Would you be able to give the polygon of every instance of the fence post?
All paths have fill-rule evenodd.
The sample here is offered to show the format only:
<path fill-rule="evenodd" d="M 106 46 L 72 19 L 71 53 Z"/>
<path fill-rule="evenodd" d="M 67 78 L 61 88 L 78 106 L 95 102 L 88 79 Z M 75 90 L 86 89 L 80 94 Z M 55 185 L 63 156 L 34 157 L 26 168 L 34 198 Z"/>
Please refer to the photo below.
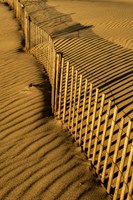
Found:
<path fill-rule="evenodd" d="M 73 94 L 73 90 L 74 76 L 74 68 L 72 65 L 72 69 L 71 82 L 71 86 L 70 99 L 69 113 L 68 126 L 69 129 L 70 127 L 71 116 L 72 108 Z"/>
<path fill-rule="evenodd" d="M 59 101 L 58 114 L 58 119 L 60 119 L 61 111 L 61 106 L 62 92 L 62 87 L 63 79 L 64 65 L 64 58 L 62 58 L 61 67 L 61 71 L 60 80 L 60 84 L 59 97 Z"/>
<path fill-rule="evenodd" d="M 120 200 L 124 200 L 124 198 L 126 187 L 128 184 L 129 173 L 132 165 L 133 157 L 133 143 L 132 141 L 131 148 L 128 160 L 127 165 L 126 172 L 124 178 L 123 185 L 120 197 Z"/>
<path fill-rule="evenodd" d="M 120 128 L 119 129 L 118 136 L 116 144 L 114 153 L 113 157 L 113 161 L 110 169 L 109 178 L 107 188 L 107 192 L 110 193 L 111 186 L 114 173 L 116 162 L 119 149 L 121 139 L 123 128 L 124 122 L 124 118 L 121 118 Z"/>
<path fill-rule="evenodd" d="M 60 66 L 61 55 L 58 53 L 57 56 L 56 63 L 56 67 L 55 71 L 56 69 L 55 76 L 55 106 L 54 111 L 56 116 L 56 114 L 58 106 L 58 102 L 59 88 L 59 80 Z"/>
<path fill-rule="evenodd" d="M 98 97 L 99 93 L 99 89 L 96 89 L 96 93 L 95 98 L 94 107 L 92 121 L 90 133 L 89 136 L 90 134 L 88 145 L 88 150 L 87 157 L 90 158 L 91 146 L 93 134 L 94 127 L 95 123 L 95 119 L 97 107 Z"/>
<path fill-rule="evenodd" d="M 103 169 L 102 176 L 101 180 L 103 181 L 101 182 L 104 182 L 106 170 L 108 162 L 109 155 L 112 141 L 113 134 L 115 126 L 116 119 L 117 115 L 118 108 L 119 107 L 115 106 L 114 113 L 113 117 L 110 131 L 109 136 L 107 148 L 105 158 Z"/>
<path fill-rule="evenodd" d="M 26 8 L 24 6 L 24 25 L 23 30 L 24 28 L 25 40 L 26 38 L 27 26 L 27 17 Z"/>
<path fill-rule="evenodd" d="M 76 120 L 75 133 L 75 141 L 77 136 L 78 122 L 79 114 L 80 100 L 81 95 L 82 83 L 82 75 L 80 75 L 79 89 L 78 98 L 77 109 Z"/>
<path fill-rule="evenodd" d="M 67 95 L 68 83 L 69 69 L 69 62 L 67 62 L 66 76 L 65 89 L 64 102 L 63 116 L 63 124 L 65 121 L 66 109 Z"/>
<path fill-rule="evenodd" d="M 113 198 L 113 200 L 116 200 L 117 198 L 118 193 L 121 179 L 121 176 L 123 171 L 124 163 L 127 151 L 128 144 L 131 130 L 131 122 L 130 120 L 128 124 L 127 133 L 125 139 L 124 146 L 123 150 L 120 164 L 119 169 L 119 170 L 116 182 L 115 190 Z"/>
<path fill-rule="evenodd" d="M 98 139 L 99 135 L 101 122 L 103 109 L 104 106 L 105 94 L 102 94 L 102 96 L 100 108 L 98 122 L 96 133 L 95 143 L 94 144 L 94 148 L 92 160 L 92 164 L 94 165 L 96 152 L 97 148 Z"/>
<path fill-rule="evenodd" d="M 26 43 L 26 49 L 27 51 L 30 50 L 30 16 L 27 15 L 26 20 L 26 25 L 25 29 L 26 27 L 26 32 L 25 36 L 27 37 L 25 37 Z"/>
<path fill-rule="evenodd" d="M 19 17 L 18 12 L 19 12 L 18 9 L 18 0 L 16 0 L 16 2 L 14 3 L 16 3 L 15 7 L 16 13 L 16 18 L 18 19 L 19 18 L 18 15 Z"/>
<path fill-rule="evenodd" d="M 98 158 L 98 160 L 96 168 L 96 173 L 98 174 L 99 173 L 99 169 L 100 167 L 102 154 L 104 145 L 105 138 L 108 124 L 108 121 L 110 113 L 111 103 L 112 103 L 111 100 L 109 100 L 108 105 L 107 112 L 105 118 L 105 122 L 102 135 L 102 139 L 99 153 Z"/>
<path fill-rule="evenodd" d="M 24 4 L 22 3 L 20 3 L 20 15 L 22 27 L 23 32 L 24 30 Z"/>
<path fill-rule="evenodd" d="M 81 145 L 82 135 L 83 123 L 85 111 L 86 97 L 87 92 L 87 88 L 88 82 L 86 78 L 85 85 L 84 93 L 83 106 L 82 110 L 81 123 L 80 129 L 79 140 L 79 145 Z"/>
<path fill-rule="evenodd" d="M 25 40 L 25 47 L 27 51 L 27 37 L 28 39 L 27 35 L 28 35 L 27 31 L 28 27 L 27 29 L 28 23 L 28 18 L 26 10 L 26 7 L 24 10 L 24 26 Z"/>
<path fill-rule="evenodd" d="M 48 53 L 47 54 L 47 65 L 48 71 L 48 75 L 50 75 L 50 62 L 49 64 L 50 60 L 50 41 L 49 37 L 51 36 L 48 36 L 47 46 L 48 44 L 47 49 Z M 60 65 L 60 53 L 58 53 L 59 57 L 59 67 Z"/>
<path fill-rule="evenodd" d="M 18 14 L 18 19 L 22 24 L 21 17 L 21 13 L 20 15 L 21 9 L 21 3 L 17 0 L 17 6 L 18 12 L 17 10 Z"/>
<path fill-rule="evenodd" d="M 51 64 L 52 58 L 51 54 L 52 56 L 52 47 L 51 49 L 52 43 L 51 36 L 48 37 L 49 45 L 49 71 L 50 83 L 51 81 L 51 77 L 52 65 Z M 61 55 L 60 62 L 60 69 L 61 71 L 62 57 Z M 42 40 L 41 38 L 41 42 L 42 44 Z"/>
<path fill-rule="evenodd" d="M 91 83 L 90 82 L 90 87 L 89 98 L 88 105 L 87 114 L 87 118 L 85 132 L 84 140 L 83 147 L 83 151 L 85 151 L 87 136 L 88 130 L 90 117 L 91 103 L 92 95 L 92 91 L 93 87 Z"/>
<path fill-rule="evenodd" d="M 16 4 L 15 0 L 13 0 L 13 9 L 15 9 L 15 2 Z"/>
<path fill-rule="evenodd" d="M 56 74 L 56 68 L 55 70 L 56 66 L 56 53 L 54 49 L 53 50 L 53 75 L 52 88 L 52 101 L 51 99 L 52 107 L 52 112 L 54 113 L 55 97 L 55 81 L 56 77 L 55 72 Z"/>
<path fill-rule="evenodd" d="M 32 25 L 35 26 L 35 45 L 34 49 L 35 53 L 35 56 L 37 56 L 37 52 L 38 38 L 38 26 L 35 24 Z"/>
<path fill-rule="evenodd" d="M 75 79 L 74 92 L 74 98 L 73 107 L 72 120 L 71 131 L 73 131 L 74 125 L 75 112 L 76 102 L 77 86 L 78 75 L 78 71 L 76 69 Z"/>

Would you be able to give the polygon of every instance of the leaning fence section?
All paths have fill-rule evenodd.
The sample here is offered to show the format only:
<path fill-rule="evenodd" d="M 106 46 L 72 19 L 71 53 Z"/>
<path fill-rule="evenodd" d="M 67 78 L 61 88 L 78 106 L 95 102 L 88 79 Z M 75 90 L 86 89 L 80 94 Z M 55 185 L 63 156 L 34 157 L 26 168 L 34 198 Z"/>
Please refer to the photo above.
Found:
<path fill-rule="evenodd" d="M 14 8 L 17 17 L 20 22 L 22 29 L 25 35 L 25 47 L 27 51 L 28 51 L 39 60 L 40 63 L 44 65 L 46 70 L 48 74 L 49 79 L 52 87 L 52 109 L 54 109 L 54 103 L 55 87 L 56 83 L 55 79 L 56 71 L 55 73 L 56 68 L 55 64 L 58 59 L 58 57 L 55 50 L 53 41 L 47 32 L 43 30 L 39 24 L 34 20 L 32 20 L 32 18 L 28 13 L 26 9 L 25 10 L 24 1 L 23 3 L 19 1 L 12 1 L 10 0 L 9 2 L 12 8 Z"/>
<path fill-rule="evenodd" d="M 88 158 L 96 169 L 96 173 L 101 177 L 101 182 L 106 186 L 107 192 L 113 194 L 113 199 L 132 199 L 133 191 L 133 174 L 132 176 L 133 168 L 133 136 L 131 135 L 132 123 L 131 121 L 126 122 L 124 118 L 120 118 L 119 113 L 118 107 L 114 105 L 110 100 L 106 99 L 106 94 L 101 94 L 98 88 L 93 88 L 93 84 L 89 83 L 88 79 L 84 80 L 81 74 L 79 76 L 78 71 L 74 70 L 74 67 L 69 64 L 69 62 L 64 63 L 64 58 L 62 58 L 60 69 L 60 79 L 58 79 L 58 85 L 56 82 L 56 90 L 54 111 L 56 116 L 60 119 L 66 124 L 72 135 L 86 153 Z M 59 77 L 58 70 L 56 70 L 56 77 Z M 58 66 L 58 62 L 57 60 L 56 66 Z"/>
<path fill-rule="evenodd" d="M 133 143 L 132 122 L 127 120 L 119 115 L 119 109 L 112 101 L 106 98 L 106 94 L 101 93 L 99 89 L 94 87 L 92 83 L 82 77 L 71 63 L 65 60 L 62 53 L 56 52 L 52 38 L 30 17 L 23 4 L 17 0 L 7 0 L 11 7 L 15 9 L 17 18 L 20 20 L 25 36 L 25 48 L 31 53 L 42 63 L 47 71 L 52 88 L 52 109 L 55 117 L 59 119 L 66 125 L 75 141 L 81 146 L 83 151 L 86 152 L 89 161 L 91 162 L 105 187 L 108 193 L 112 195 L 113 200 L 125 200 L 125 199 L 129 200 L 133 199 Z"/>

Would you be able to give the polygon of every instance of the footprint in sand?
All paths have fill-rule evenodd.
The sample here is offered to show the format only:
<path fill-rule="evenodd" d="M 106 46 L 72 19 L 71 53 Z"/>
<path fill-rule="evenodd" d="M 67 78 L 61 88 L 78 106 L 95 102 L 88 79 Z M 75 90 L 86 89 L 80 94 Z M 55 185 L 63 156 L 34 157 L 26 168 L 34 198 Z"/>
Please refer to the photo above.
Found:
<path fill-rule="evenodd" d="M 38 88 L 34 86 L 35 85 L 31 83 L 25 87 L 22 91 L 22 93 L 26 93 L 29 94 L 35 92 L 35 91 L 39 91 L 40 92 L 40 90 L 38 90 Z"/>
<path fill-rule="evenodd" d="M 28 93 L 28 94 L 32 92 L 38 92 L 36 91 L 40 92 L 44 92 L 46 87 L 45 83 L 35 83 L 37 84 L 30 83 L 29 85 L 25 87 L 22 91 L 24 93 Z M 51 93 L 51 90 L 50 89 L 46 92 Z"/>

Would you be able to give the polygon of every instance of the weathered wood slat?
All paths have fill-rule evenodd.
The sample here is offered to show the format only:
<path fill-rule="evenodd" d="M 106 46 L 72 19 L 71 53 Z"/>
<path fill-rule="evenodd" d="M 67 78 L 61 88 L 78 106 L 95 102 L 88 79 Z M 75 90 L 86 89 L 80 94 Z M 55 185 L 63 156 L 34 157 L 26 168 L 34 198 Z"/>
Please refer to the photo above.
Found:
<path fill-rule="evenodd" d="M 98 120 L 98 124 L 97 127 L 95 140 L 93 154 L 92 160 L 92 164 L 94 165 L 96 152 L 97 150 L 98 141 L 100 128 L 102 118 L 102 114 L 104 106 L 105 94 L 102 94 L 102 98 L 100 108 Z"/>
<path fill-rule="evenodd" d="M 116 162 L 118 154 L 120 144 L 122 133 L 124 122 L 124 117 L 123 119 L 122 117 L 120 126 L 117 140 L 114 153 L 112 164 L 110 170 L 109 179 L 107 188 L 107 192 L 110 193 L 111 185 L 114 173 Z"/>
<path fill-rule="evenodd" d="M 125 141 L 122 155 L 120 164 L 118 174 L 116 183 L 115 190 L 113 198 L 113 200 L 116 200 L 117 198 L 117 197 L 119 190 L 121 178 L 123 170 L 125 159 L 128 145 L 130 133 L 131 133 L 131 121 L 129 121 L 128 125 L 127 134 L 125 138 Z"/>
<path fill-rule="evenodd" d="M 85 151 L 87 136 L 89 126 L 90 114 L 91 105 L 92 95 L 93 86 L 94 85 L 90 84 L 89 98 L 88 104 L 87 115 L 86 125 L 85 132 L 84 140 L 83 149 Z"/>

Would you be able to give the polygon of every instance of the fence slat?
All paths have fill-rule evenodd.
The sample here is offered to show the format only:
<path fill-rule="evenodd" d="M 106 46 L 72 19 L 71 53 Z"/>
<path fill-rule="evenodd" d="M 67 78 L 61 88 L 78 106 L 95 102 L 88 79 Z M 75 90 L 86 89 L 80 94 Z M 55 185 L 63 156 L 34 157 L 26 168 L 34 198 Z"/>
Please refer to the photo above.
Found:
<path fill-rule="evenodd" d="M 47 53 L 47 60 L 48 72 L 49 78 L 50 76 L 50 42 L 49 37 L 51 36 L 48 36 L 47 46 L 48 44 L 47 49 L 48 52 Z M 58 52 L 59 58 L 59 65 L 58 65 L 60 69 L 60 54 Z M 58 75 L 59 75 L 59 74 L 58 73 Z"/>
<path fill-rule="evenodd" d="M 79 89 L 78 96 L 77 110 L 76 116 L 76 120 L 75 133 L 75 141 L 77 137 L 78 124 L 79 114 L 80 100 L 81 96 L 82 82 L 82 75 L 80 75 Z"/>
<path fill-rule="evenodd" d="M 96 113 L 97 109 L 98 97 L 99 93 L 99 89 L 96 89 L 95 99 L 94 106 L 93 114 L 91 128 L 89 135 L 90 135 L 88 145 L 88 150 L 87 157 L 90 158 L 91 147 L 93 134 L 95 122 Z"/>
<path fill-rule="evenodd" d="M 110 170 L 108 184 L 107 188 L 107 192 L 110 193 L 111 186 L 114 173 L 114 171 L 116 163 L 118 153 L 121 139 L 123 128 L 124 122 L 124 118 L 121 118 L 121 122 L 119 130 L 116 144 L 114 153 L 113 160 Z"/>
<path fill-rule="evenodd" d="M 109 155 L 112 141 L 113 134 L 115 125 L 116 119 L 118 108 L 119 107 L 115 106 L 113 118 L 110 131 L 109 136 L 107 148 L 105 158 L 103 169 L 101 181 L 102 179 L 102 182 L 104 182 L 106 171 L 107 166 L 108 162 Z"/>
<path fill-rule="evenodd" d="M 43 35 L 42 37 L 43 33 L 43 31 L 44 30 L 40 29 L 41 33 L 40 32 L 41 36 L 41 41 L 39 42 L 43 43 Z"/>
<path fill-rule="evenodd" d="M 74 68 L 72 65 L 72 69 L 71 80 L 71 86 L 70 99 L 69 113 L 68 124 L 68 128 L 70 128 L 71 115 L 72 111 L 72 105 L 73 95 L 73 91 L 74 77 Z"/>
<path fill-rule="evenodd" d="M 111 100 L 109 100 L 108 105 L 107 112 L 105 117 L 105 121 L 103 130 L 101 144 L 100 149 L 98 157 L 98 160 L 96 168 L 96 173 L 98 174 L 99 173 L 99 169 L 100 167 L 102 154 L 104 145 L 105 138 L 108 124 L 108 121 L 110 113 L 111 103 L 112 103 Z"/>
<path fill-rule="evenodd" d="M 103 108 L 104 106 L 105 94 L 102 94 L 102 96 L 100 108 L 98 122 L 96 133 L 95 143 L 94 144 L 94 148 L 92 160 L 92 164 L 94 165 L 95 159 L 97 148 L 98 139 L 99 135 L 100 128 L 102 117 Z"/>
<path fill-rule="evenodd" d="M 132 200 L 132 196 L 133 188 L 133 174 L 132 172 L 131 180 L 129 185 L 129 189 L 127 197 L 127 200 Z"/>
<path fill-rule="evenodd" d="M 89 98 L 88 102 L 87 115 L 86 125 L 85 129 L 85 133 L 83 147 L 83 151 L 85 151 L 87 136 L 89 126 L 90 114 L 91 107 L 92 93 L 93 86 L 90 82 L 90 87 Z"/>
<path fill-rule="evenodd" d="M 128 143 L 130 135 L 131 129 L 131 122 L 130 120 L 128 124 L 127 133 L 125 139 L 124 146 L 121 159 L 119 170 L 116 182 L 115 190 L 113 198 L 113 200 L 116 200 L 117 198 L 118 193 L 121 179 L 121 176 L 123 171 L 124 163 L 127 151 Z"/>
<path fill-rule="evenodd" d="M 68 83 L 69 69 L 69 62 L 67 62 L 66 76 L 65 89 L 64 102 L 63 116 L 63 124 L 65 121 L 66 111 L 66 107 L 67 95 Z"/>
<path fill-rule="evenodd" d="M 82 110 L 81 123 L 80 129 L 79 140 L 79 145 L 81 145 L 82 135 L 83 124 L 85 112 L 86 96 L 87 92 L 87 88 L 88 82 L 86 78 L 85 85 L 84 93 L 83 106 Z"/>
<path fill-rule="evenodd" d="M 40 41 L 39 39 L 40 47 L 40 55 L 39 55 L 41 63 L 42 63 L 42 30 L 43 29 L 39 28 L 39 35 Z M 49 79 L 51 79 L 51 75 L 49 75 Z"/>
<path fill-rule="evenodd" d="M 61 69 L 60 82 L 59 96 L 59 101 L 58 114 L 58 119 L 60 119 L 61 111 L 61 107 L 62 93 L 62 87 L 63 79 L 64 65 L 64 58 L 62 58 L 61 65 Z"/>
<path fill-rule="evenodd" d="M 37 28 L 37 46 L 39 43 L 39 28 L 36 24 Z"/>
<path fill-rule="evenodd" d="M 73 106 L 72 119 L 71 132 L 73 131 L 74 127 L 75 111 L 76 103 L 77 86 L 78 74 L 78 73 L 77 69 L 75 75 L 75 79 L 74 92 L 74 99 Z"/>
<path fill-rule="evenodd" d="M 128 183 L 128 179 L 130 171 L 132 165 L 133 155 L 133 141 L 132 143 L 130 153 L 127 164 L 126 173 L 125 173 L 123 185 L 120 197 L 120 200 L 124 200 L 124 198 L 126 187 Z"/>

